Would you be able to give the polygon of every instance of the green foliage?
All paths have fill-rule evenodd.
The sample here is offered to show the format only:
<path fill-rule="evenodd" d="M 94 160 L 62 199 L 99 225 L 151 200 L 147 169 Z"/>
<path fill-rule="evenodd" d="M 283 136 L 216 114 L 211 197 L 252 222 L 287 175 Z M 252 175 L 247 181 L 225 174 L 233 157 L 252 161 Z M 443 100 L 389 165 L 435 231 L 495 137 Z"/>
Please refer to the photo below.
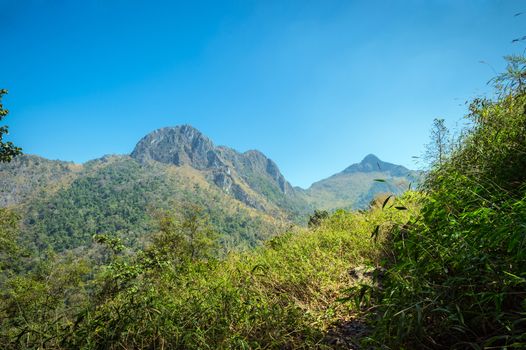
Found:
<path fill-rule="evenodd" d="M 350 264 L 375 264 L 379 254 L 369 237 L 373 224 L 405 214 L 392 210 L 365 214 L 337 212 L 314 231 L 303 231 L 281 235 L 269 241 L 266 245 L 251 253 L 233 254 L 221 261 L 207 259 L 205 254 L 199 253 L 200 258 L 191 259 L 188 249 L 181 249 L 191 234 L 186 230 L 196 222 L 195 216 L 188 217 L 189 226 L 165 216 L 161 218 L 159 235 L 153 236 L 152 243 L 144 253 L 127 261 L 118 256 L 105 271 L 104 281 L 112 281 L 114 288 L 104 288 L 104 298 L 93 304 L 68 340 L 68 347 L 107 348 L 128 348 L 161 347 L 179 349 L 274 348 L 308 348 L 323 347 L 324 330 L 338 317 L 348 315 L 353 311 L 338 301 L 339 291 L 352 282 L 347 272 Z"/>
<path fill-rule="evenodd" d="M 5 126 L 0 126 L 0 162 L 8 162 L 12 160 L 12 158 L 20 154 L 21 154 L 22 149 L 16 146 L 11 142 L 7 141 L 7 142 L 3 141 L 3 137 L 8 134 L 8 126 L 4 125 Z M 8 110 L 3 108 L 2 99 L 3 95 L 7 94 L 7 90 L 4 89 L 0 89 L 0 122 L 6 117 L 9 112 Z"/>
<path fill-rule="evenodd" d="M 133 254 L 116 238 L 96 234 L 93 238 L 107 251 L 107 259 L 90 261 L 71 257 L 61 259 L 49 254 L 31 271 L 11 277 L 2 287 L 0 347 L 8 349 L 23 348 L 92 349 L 144 348 L 196 349 L 265 348 L 331 348 L 326 342 L 326 333 L 336 320 L 351 317 L 357 310 L 339 301 L 354 282 L 348 271 L 352 265 L 376 266 L 381 256 L 379 248 L 389 225 L 406 221 L 409 213 L 390 208 L 372 210 L 364 213 L 348 212 L 341 210 L 326 218 L 314 230 L 300 229 L 277 236 L 251 252 L 229 254 L 222 259 L 210 258 L 217 254 L 212 243 L 216 238 L 204 210 L 188 207 L 173 213 L 164 213 L 158 216 L 158 232 L 149 237 L 145 250 Z M 377 225 L 382 225 L 377 243 L 370 239 L 370 233 Z"/>
<path fill-rule="evenodd" d="M 438 166 L 443 164 L 448 154 L 450 153 L 451 143 L 449 132 L 445 124 L 445 120 L 443 119 L 435 118 L 431 129 L 430 138 L 430 142 L 426 145 L 425 150 L 424 158 L 430 167 Z"/>
<path fill-rule="evenodd" d="M 84 261 L 70 255 L 60 260 L 55 254 L 46 254 L 31 272 L 13 275 L 1 283 L 0 322 L 0 348 L 5 349 L 36 348 L 61 348 L 62 337 L 69 332 L 75 318 L 75 311 L 83 308 L 86 300 L 86 294 L 84 290 L 84 282 L 89 272 L 88 267 Z"/>
<path fill-rule="evenodd" d="M 195 205 L 185 205 L 180 210 L 178 217 L 175 217 L 169 213 L 163 213 L 159 219 L 159 232 L 152 237 L 151 244 L 146 250 L 146 254 L 155 259 L 157 263 L 169 262 L 176 265 L 188 262 L 202 261 L 217 257 L 219 250 L 218 240 L 219 236 L 210 224 L 209 219 L 203 208 Z"/>
<path fill-rule="evenodd" d="M 329 213 L 325 210 L 315 210 L 313 214 L 309 217 L 308 226 L 310 228 L 317 227 L 321 225 L 323 221 L 329 217 Z"/>
<path fill-rule="evenodd" d="M 2 272 L 6 269 L 15 267 L 22 250 L 17 243 L 19 230 L 19 218 L 17 214 L 6 208 L 0 208 L 0 272 Z"/>
<path fill-rule="evenodd" d="M 49 164 L 44 160 L 25 157 L 15 160 L 24 167 L 4 170 L 9 173 L 22 169 L 25 186 L 40 178 L 45 185 L 36 184 L 29 187 L 27 191 L 36 193 L 18 208 L 24 221 L 22 236 L 24 240 L 36 250 L 43 250 L 49 247 L 59 251 L 90 245 L 93 234 L 97 234 L 121 238 L 125 244 L 135 249 L 143 247 L 145 235 L 155 230 L 155 221 L 151 219 L 155 213 L 183 203 L 200 206 L 205 211 L 214 229 L 220 233 L 222 245 L 225 250 L 253 248 L 266 238 L 277 233 L 279 225 L 270 221 L 270 216 L 266 222 L 264 213 L 251 213 L 248 208 L 228 197 L 218 189 L 207 187 L 203 179 L 186 176 L 182 169 L 161 165 L 143 165 L 128 157 L 108 157 L 87 163 L 79 170 L 69 170 L 70 164 Z M 58 173 L 62 174 L 56 178 L 43 174 Z M 20 193 L 26 190 L 19 187 L 13 192 Z"/>
<path fill-rule="evenodd" d="M 458 146 L 443 163 L 437 165 L 427 177 L 425 189 L 428 195 L 423 199 L 422 209 L 407 224 L 392 228 L 388 259 L 390 267 L 382 283 L 384 289 L 377 301 L 379 308 L 375 322 L 376 331 L 371 340 L 375 345 L 390 348 L 526 348 L 526 192 L 526 96 L 522 88 L 523 67 L 520 75 L 508 73 L 525 66 L 518 66 L 516 60 L 511 60 L 506 81 L 498 81 L 506 88 L 496 101 L 476 100 L 470 106 L 471 129 L 460 141 Z"/>
<path fill-rule="evenodd" d="M 519 93 L 520 94 L 525 93 L 526 83 L 525 79 L 526 77 L 526 58 L 521 55 L 510 55 L 505 57 L 508 63 L 506 71 L 500 74 L 492 80 L 498 91 L 502 95 Z"/>
<path fill-rule="evenodd" d="M 37 244 L 39 250 L 49 246 L 57 250 L 61 250 L 75 248 L 89 243 L 93 234 L 109 234 L 113 236 L 126 236 L 129 243 L 136 242 L 139 234 L 144 232 L 148 229 L 149 221 L 148 213 L 150 193 L 159 191 L 162 184 L 160 180 L 155 178 L 145 178 L 144 171 L 135 161 L 126 160 L 101 167 L 87 176 L 83 176 L 73 181 L 69 187 L 60 190 L 51 196 L 44 196 L 30 203 L 25 216 L 26 228 L 26 239 Z"/>

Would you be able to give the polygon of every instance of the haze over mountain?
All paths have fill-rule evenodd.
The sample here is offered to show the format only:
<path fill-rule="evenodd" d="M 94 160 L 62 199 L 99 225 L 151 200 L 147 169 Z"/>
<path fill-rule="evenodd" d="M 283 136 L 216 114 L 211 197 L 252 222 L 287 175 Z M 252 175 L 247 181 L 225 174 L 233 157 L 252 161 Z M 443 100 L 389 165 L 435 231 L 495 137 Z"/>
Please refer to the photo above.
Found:
<path fill-rule="evenodd" d="M 228 247 L 251 246 L 271 236 L 290 222 L 304 224 L 308 215 L 315 209 L 363 208 L 379 193 L 402 193 L 418 178 L 418 173 L 397 165 L 382 161 L 373 155 L 366 156 L 363 160 L 328 178 L 317 182 L 307 189 L 291 186 L 275 163 L 256 149 L 241 153 L 229 147 L 216 145 L 198 130 L 188 125 L 158 129 L 143 137 L 130 155 L 111 155 L 81 164 L 52 160 L 30 155 L 20 156 L 11 163 L 0 165 L 0 205 L 17 207 L 24 218 L 24 228 L 27 240 L 43 246 L 50 244 L 56 248 L 74 248 L 88 243 L 94 233 L 109 233 L 119 235 L 139 245 L 142 234 L 155 228 L 151 219 L 153 212 L 176 208 L 183 204 L 192 203 L 206 208 L 214 225 L 222 234 L 223 244 Z"/>
<path fill-rule="evenodd" d="M 307 190 L 309 202 L 318 208 L 326 209 L 347 208 L 363 208 L 377 195 L 381 193 L 386 193 L 399 194 L 409 189 L 411 185 L 415 187 L 422 175 L 420 172 L 410 170 L 402 166 L 382 161 L 373 154 L 368 154 L 360 163 L 354 164 L 348 167 L 341 172 L 320 181 L 316 182 Z"/>

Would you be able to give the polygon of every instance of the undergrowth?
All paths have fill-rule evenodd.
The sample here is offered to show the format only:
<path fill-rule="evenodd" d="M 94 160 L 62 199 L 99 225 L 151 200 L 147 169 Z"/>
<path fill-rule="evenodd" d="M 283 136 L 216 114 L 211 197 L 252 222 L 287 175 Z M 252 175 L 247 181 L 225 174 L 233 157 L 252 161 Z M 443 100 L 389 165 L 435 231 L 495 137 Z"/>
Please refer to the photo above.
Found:
<path fill-rule="evenodd" d="M 384 262 L 389 268 L 382 282 L 383 290 L 377 296 L 377 311 L 371 318 L 375 333 L 368 341 L 375 347 L 398 349 L 459 349 L 526 348 L 526 96 L 521 84 L 504 84 L 514 89 L 501 89 L 496 100 L 478 99 L 471 104 L 469 117 L 471 126 L 445 161 L 435 165 L 427 177 L 421 211 L 412 217 L 405 225 L 393 227 L 387 248 L 391 252 L 384 257 Z M 524 75 L 524 58 L 523 65 L 509 68 L 522 70 L 519 78 Z M 498 81 L 502 82 L 514 76 L 498 76 Z"/>
<path fill-rule="evenodd" d="M 159 233 L 150 238 L 151 244 L 143 251 L 131 255 L 118 240 L 100 236 L 94 238 L 106 247 L 105 264 L 96 267 L 78 261 L 55 261 L 25 275 L 14 276 L 4 284 L 1 319 L 0 344 L 2 348 L 121 349 L 197 349 L 330 348 L 325 339 L 327 332 L 337 320 L 346 319 L 359 312 L 351 304 L 340 301 L 354 281 L 348 271 L 354 266 L 378 266 L 382 253 L 379 249 L 387 231 L 394 225 L 407 221 L 410 211 L 393 208 L 393 198 L 388 204 L 362 213 L 339 210 L 309 229 L 298 228 L 267 241 L 265 245 L 251 252 L 233 253 L 220 260 L 213 258 L 206 224 L 194 215 L 189 222 L 181 222 L 169 217 L 160 220 Z M 410 207 L 413 199 L 409 195 L 396 201 Z M 375 238 L 370 236 L 377 226 Z"/>

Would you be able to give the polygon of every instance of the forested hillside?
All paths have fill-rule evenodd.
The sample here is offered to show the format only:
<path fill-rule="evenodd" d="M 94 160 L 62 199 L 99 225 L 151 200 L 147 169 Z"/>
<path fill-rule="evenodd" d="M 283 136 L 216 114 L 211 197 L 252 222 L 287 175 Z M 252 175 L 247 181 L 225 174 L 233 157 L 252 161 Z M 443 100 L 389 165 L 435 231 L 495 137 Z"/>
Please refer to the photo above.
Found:
<path fill-rule="evenodd" d="M 179 167 L 161 164 L 142 165 L 128 156 L 109 156 L 81 165 L 53 162 L 30 156 L 22 156 L 3 170 L 6 179 L 20 181 L 19 190 L 9 197 L 19 204 L 16 208 L 22 217 L 22 228 L 24 241 L 41 251 L 49 246 L 58 251 L 91 245 L 93 234 L 108 234 L 122 239 L 134 247 L 143 246 L 142 237 L 156 227 L 152 218 L 166 210 L 172 211 L 190 204 L 206 208 L 206 212 L 217 231 L 222 233 L 222 240 L 225 250 L 253 246 L 278 232 L 284 224 L 278 215 L 274 217 L 249 207 L 225 194 L 217 188 L 209 184 L 202 174 L 187 166 Z M 23 169 L 18 178 L 15 174 L 19 167 Z M 30 164 L 22 167 L 18 164 Z"/>
<path fill-rule="evenodd" d="M 361 163 L 353 165 L 341 173 L 315 184 L 307 190 L 291 186 L 286 180 L 275 163 L 260 152 L 254 150 L 241 153 L 224 146 L 215 146 L 211 140 L 190 125 L 158 129 L 139 141 L 131 155 L 110 155 L 81 164 L 49 160 L 37 156 L 23 155 L 6 164 L 0 164 L 0 188 L 2 207 L 12 207 L 21 217 L 22 239 L 39 252 L 49 248 L 59 251 L 90 247 L 94 234 L 103 234 L 119 238 L 134 248 L 143 247 L 145 235 L 155 230 L 155 218 L 165 211 L 177 211 L 189 204 L 204 208 L 212 225 L 220 234 L 223 251 L 254 247 L 291 225 L 305 225 L 314 209 L 363 208 L 379 193 L 398 194 L 408 189 L 410 181 L 417 181 L 417 173 L 382 161 L 371 155 Z"/>
<path fill-rule="evenodd" d="M 0 207 L 11 206 L 29 201 L 32 197 L 52 192 L 71 181 L 82 167 L 73 163 L 67 162 L 47 160 L 41 157 L 29 155 L 22 155 L 17 157 L 11 162 L 0 165 Z"/>

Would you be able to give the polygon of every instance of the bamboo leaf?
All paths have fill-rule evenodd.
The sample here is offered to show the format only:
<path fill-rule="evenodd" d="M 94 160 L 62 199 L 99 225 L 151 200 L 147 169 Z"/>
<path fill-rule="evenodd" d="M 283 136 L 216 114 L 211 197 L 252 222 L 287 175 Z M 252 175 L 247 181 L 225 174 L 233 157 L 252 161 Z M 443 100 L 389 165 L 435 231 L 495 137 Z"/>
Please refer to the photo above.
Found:
<path fill-rule="evenodd" d="M 393 195 L 389 195 L 384 201 L 382 207 L 383 210 L 384 208 L 388 202 L 391 197 L 393 197 Z"/>

